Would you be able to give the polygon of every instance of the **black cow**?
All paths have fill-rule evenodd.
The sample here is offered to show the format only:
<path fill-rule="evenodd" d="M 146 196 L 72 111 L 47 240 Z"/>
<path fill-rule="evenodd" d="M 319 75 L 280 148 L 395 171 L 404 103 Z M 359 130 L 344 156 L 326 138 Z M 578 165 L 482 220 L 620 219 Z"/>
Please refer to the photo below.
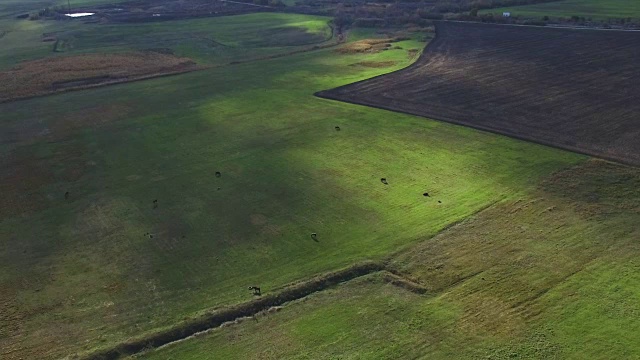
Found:
<path fill-rule="evenodd" d="M 250 290 L 253 290 L 253 295 L 260 296 L 261 296 L 261 291 L 259 287 L 255 286 L 251 286 L 247 288 Z"/>

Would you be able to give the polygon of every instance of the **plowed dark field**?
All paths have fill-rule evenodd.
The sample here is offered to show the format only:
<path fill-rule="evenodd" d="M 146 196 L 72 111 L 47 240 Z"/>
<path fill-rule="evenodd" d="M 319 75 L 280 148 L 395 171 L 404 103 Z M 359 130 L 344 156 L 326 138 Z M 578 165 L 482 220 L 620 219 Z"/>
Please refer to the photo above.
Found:
<path fill-rule="evenodd" d="M 634 165 L 640 165 L 640 32 L 584 30 L 442 22 L 436 25 L 437 35 L 417 62 L 404 70 L 326 91 L 316 94 L 322 97 L 413 114 L 464 125 Z"/>

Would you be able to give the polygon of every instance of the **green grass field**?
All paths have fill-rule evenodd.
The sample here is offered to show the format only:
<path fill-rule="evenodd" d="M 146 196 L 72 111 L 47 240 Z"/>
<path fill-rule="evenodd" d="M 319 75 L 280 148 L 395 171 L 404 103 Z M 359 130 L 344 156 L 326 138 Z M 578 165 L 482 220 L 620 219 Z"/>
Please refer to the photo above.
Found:
<path fill-rule="evenodd" d="M 84 24 L 80 21 L 52 21 L 0 20 L 0 31 L 7 32 L 0 40 L 1 44 L 9 50 L 0 53 L 0 71 L 9 68 L 22 61 L 53 56 L 65 56 L 84 53 L 117 52 L 154 49 L 172 49 L 176 55 L 190 57 L 201 64 L 212 65 L 223 65 L 233 61 L 246 60 L 287 53 L 325 44 L 331 41 L 331 30 L 327 25 L 327 20 L 321 17 L 274 14 L 251 14 L 242 16 L 134 24 Z M 65 41 L 65 52 L 53 53 L 54 42 L 42 42 L 43 33 L 55 34 L 58 39 Z"/>
<path fill-rule="evenodd" d="M 545 16 L 552 18 L 562 17 L 567 18 L 575 16 L 599 20 L 627 18 L 631 18 L 636 20 L 640 19 L 640 2 L 629 0 L 564 0 L 552 2 L 513 7 L 485 10 L 480 13 L 489 13 L 500 14 L 507 11 L 512 13 L 513 16 L 517 16 L 541 18 Z"/>
<path fill-rule="evenodd" d="M 423 49 L 422 34 L 380 53 L 344 55 L 325 49 L 163 78 L 63 94 L 0 105 L 0 158 L 6 171 L 0 178 L 4 199 L 0 213 L 0 359 L 55 358 L 105 347 L 165 328 L 210 309 L 252 299 L 247 286 L 256 284 L 269 294 L 289 283 L 364 260 L 394 259 L 395 264 L 429 286 L 431 294 L 419 296 L 377 281 L 375 275 L 317 294 L 255 324 L 248 322 L 151 353 L 151 357 L 180 359 L 221 358 L 391 358 L 398 354 L 447 357 L 465 345 L 463 355 L 503 353 L 540 345 L 526 336 L 550 325 L 553 332 L 542 333 L 551 348 L 576 357 L 596 349 L 606 355 L 638 354 L 637 344 L 617 327 L 638 328 L 633 300 L 638 294 L 637 278 L 616 276 L 633 268 L 638 204 L 637 172 L 601 179 L 598 171 L 567 177 L 580 182 L 565 184 L 554 173 L 578 166 L 589 167 L 584 156 L 421 118 L 316 98 L 312 93 L 408 66 L 410 50 Z M 142 39 L 175 27 L 176 33 L 209 32 L 219 41 L 251 54 L 280 52 L 282 44 L 260 33 L 287 26 L 324 37 L 328 33 L 317 16 L 263 14 L 117 28 L 75 27 L 77 51 L 121 50 L 120 38 Z M 214 65 L 227 56 L 177 42 L 167 47 Z M 494 319 L 511 305 L 544 310 L 542 315 L 511 319 L 504 327 Z M 17 37 L 10 44 L 26 58 L 40 57 L 41 48 L 24 45 Z M 457 285 L 455 280 L 481 270 L 487 273 L 492 284 L 479 290 L 479 275 Z M 440 283 L 432 286 L 431 271 L 444 268 L 430 262 L 439 255 L 445 265 Z M 549 287 L 537 304 L 520 303 L 529 293 Z M 443 229 L 497 202 L 468 222 L 438 235 Z M 565 313 L 566 293 L 584 293 Z M 368 68 L 358 62 L 394 62 L 388 68 Z M 599 313 L 602 305 L 618 302 L 615 313 Z M 372 36 L 371 32 L 352 32 L 351 40 Z M 25 42 L 43 29 L 21 32 Z M 581 264 L 588 270 L 563 279 Z M 5 69 L 16 59 L 4 56 L 0 62 Z M 604 201 L 603 212 L 584 219 Z M 583 339 L 602 339 L 578 349 Z M 615 336 L 617 347 L 600 346 Z M 541 197 L 549 198 L 528 207 L 522 205 Z M 274 30 L 287 38 L 299 32 Z M 607 192 L 594 199 L 588 189 Z M 495 315 L 477 318 L 487 308 Z M 558 214 L 545 210 L 555 204 Z M 39 22 L 29 26 L 56 26 Z"/>
<path fill-rule="evenodd" d="M 458 225 L 393 257 L 392 264 L 428 288 L 427 295 L 418 295 L 382 282 L 374 275 L 359 279 L 286 306 L 276 313 L 267 313 L 137 357 L 143 359 L 336 359 L 401 359 L 414 358 L 447 359 L 632 359 L 640 356 L 640 348 L 635 340 L 640 324 L 635 316 L 640 310 L 638 223 L 640 216 L 640 170 L 616 166 L 600 161 L 592 161 L 552 176 L 518 199 L 503 201 Z"/>

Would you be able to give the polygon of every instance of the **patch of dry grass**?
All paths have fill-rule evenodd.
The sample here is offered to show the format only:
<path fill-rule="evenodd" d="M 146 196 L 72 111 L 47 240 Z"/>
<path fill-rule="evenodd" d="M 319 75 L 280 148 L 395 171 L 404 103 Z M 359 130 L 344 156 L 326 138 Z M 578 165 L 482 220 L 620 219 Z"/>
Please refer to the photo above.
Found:
<path fill-rule="evenodd" d="M 116 54 L 90 54 L 50 58 L 24 62 L 9 70 L 0 73 L 0 103 L 29 97 L 44 95 L 56 92 L 128 81 L 169 74 L 197 70 L 198 67 L 192 59 L 154 52 L 133 52 Z"/>
<path fill-rule="evenodd" d="M 360 66 L 372 68 L 382 68 L 394 66 L 398 63 L 394 61 L 363 61 L 361 62 L 355 63 L 352 65 L 356 66 Z"/>
<path fill-rule="evenodd" d="M 397 40 L 393 38 L 386 38 L 384 39 L 366 39 L 348 43 L 335 50 L 337 52 L 341 54 L 368 53 L 374 53 L 382 51 L 391 47 L 392 42 Z"/>

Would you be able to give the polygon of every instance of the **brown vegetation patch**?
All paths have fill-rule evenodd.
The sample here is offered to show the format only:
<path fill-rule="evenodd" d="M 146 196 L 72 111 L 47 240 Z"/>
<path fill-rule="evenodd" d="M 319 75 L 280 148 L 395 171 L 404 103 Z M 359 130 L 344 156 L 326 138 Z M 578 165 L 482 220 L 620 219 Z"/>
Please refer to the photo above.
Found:
<path fill-rule="evenodd" d="M 17 122 L 11 122 L 6 124 L 6 126 L 0 134 L 0 143 L 4 144 L 27 145 L 41 141 L 56 142 L 67 139 L 78 131 L 88 128 L 98 128 L 123 118 L 130 113 L 131 107 L 124 104 L 111 104 L 111 103 L 88 107 L 81 110 L 65 112 L 63 116 L 58 117 L 52 121 L 45 121 L 39 117 L 33 117 Z"/>
<path fill-rule="evenodd" d="M 46 162 L 31 155 L 20 155 L 12 154 L 4 159 L 0 159 L 0 169 L 0 193 L 3 194 L 3 198 L 0 202 L 0 219 L 23 215 L 27 215 L 46 208 L 46 199 L 38 190 L 42 187 L 53 182 L 54 176 Z"/>
<path fill-rule="evenodd" d="M 4 102 L 24 98 L 49 94 L 57 92 L 136 80 L 163 75 L 187 72 L 200 69 L 191 59 L 155 52 L 135 52 L 133 53 L 107 54 L 91 54 L 55 57 L 32 61 L 24 62 L 8 71 L 0 72 L 0 102 Z"/>
<path fill-rule="evenodd" d="M 335 50 L 337 52 L 341 54 L 370 53 L 375 53 L 390 48 L 392 42 L 397 41 L 392 38 L 387 38 L 385 39 L 366 39 L 353 42 L 346 44 Z"/>
<path fill-rule="evenodd" d="M 77 214 L 71 231 L 73 236 L 77 238 L 81 238 L 103 240 L 108 238 L 121 231 L 123 225 L 118 219 L 117 213 L 128 205 L 125 200 L 119 199 L 109 199 L 101 198 L 89 204 Z"/>
<path fill-rule="evenodd" d="M 55 148 L 52 154 L 46 157 L 37 157 L 30 153 L 15 151 L 4 158 L 0 158 L 0 191 L 3 195 L 3 199 L 0 203 L 0 219 L 8 217 L 22 216 L 46 209 L 52 201 L 42 189 L 58 181 L 67 182 L 73 182 L 79 180 L 84 174 L 89 165 L 83 157 L 86 149 L 76 144 L 61 144 Z M 55 201 L 64 201 L 64 191 L 59 196 Z"/>
<path fill-rule="evenodd" d="M 51 133 L 54 139 L 60 139 L 65 138 L 79 130 L 87 128 L 98 128 L 123 118 L 131 112 L 131 107 L 123 104 L 103 104 L 67 113 L 66 112 L 63 118 L 58 119 L 55 123 L 51 125 Z"/>
<path fill-rule="evenodd" d="M 570 201 L 582 215 L 606 215 L 614 212 L 633 213 L 640 213 L 640 169 L 626 166 L 622 166 L 602 160 L 592 160 L 570 169 L 556 173 L 540 185 L 542 190 Z"/>
<path fill-rule="evenodd" d="M 478 291 L 472 294 L 466 294 L 465 300 L 462 305 L 463 309 L 462 317 L 457 321 L 457 327 L 468 334 L 489 334 L 506 338 L 518 335 L 526 328 L 525 322 L 521 314 L 514 310 L 511 303 L 498 297 L 492 297 L 482 291 Z"/>
<path fill-rule="evenodd" d="M 250 215 L 250 220 L 251 224 L 255 226 L 259 226 L 267 224 L 268 220 L 266 216 L 262 214 L 254 214 Z"/>
<path fill-rule="evenodd" d="M 151 232 L 153 236 L 152 241 L 158 249 L 162 250 L 165 253 L 173 253 L 181 249 L 185 243 L 189 242 L 188 237 L 190 234 L 191 227 L 179 218 L 175 218 L 170 221 L 165 221 L 156 229 Z"/>
<path fill-rule="evenodd" d="M 1 340 L 9 338 L 13 335 L 21 332 L 24 322 L 25 314 L 21 311 L 21 307 L 17 300 L 18 298 L 18 291 L 21 287 L 20 280 L 6 281 L 0 282 L 0 344 L 4 345 Z M 10 349 L 3 349 L 1 345 L 0 348 L 0 358 L 5 355 L 5 351 Z"/>
<path fill-rule="evenodd" d="M 261 233 L 272 236 L 277 236 L 281 235 L 282 231 L 281 227 L 277 225 L 270 222 L 268 217 L 262 214 L 251 214 L 250 217 L 250 224 L 256 227 L 259 227 Z"/>
<path fill-rule="evenodd" d="M 22 145 L 35 143 L 50 135 L 50 129 L 43 123 L 39 117 L 31 117 L 18 122 L 8 122 L 3 124 L 3 128 L 0 132 L 0 143 L 4 145 L 11 144 L 18 144 Z"/>
<path fill-rule="evenodd" d="M 282 234 L 282 230 L 280 226 L 272 224 L 266 224 L 261 230 L 263 233 L 267 235 L 278 236 Z"/>
<path fill-rule="evenodd" d="M 51 162 L 56 165 L 62 167 L 61 171 L 58 176 L 59 179 L 68 182 L 73 182 L 79 180 L 84 174 L 87 167 L 89 166 L 83 157 L 84 150 L 82 147 L 74 145 L 67 145 L 63 146 L 55 152 Z"/>
<path fill-rule="evenodd" d="M 359 66 L 360 66 L 372 68 L 382 68 L 394 66 L 397 62 L 393 61 L 364 61 L 356 63 L 352 65 Z"/>
<path fill-rule="evenodd" d="M 425 294 L 427 291 L 426 287 L 414 281 L 409 279 L 404 276 L 395 274 L 390 271 L 385 271 L 383 274 L 383 280 L 393 285 L 404 289 L 417 294 Z"/>
<path fill-rule="evenodd" d="M 463 125 L 635 165 L 640 165 L 640 128 L 636 125 L 640 115 L 640 68 L 634 59 L 640 58 L 640 33 L 624 31 L 605 31 L 495 25 L 471 23 L 440 22 L 436 24 L 437 36 L 428 46 L 419 60 L 411 66 L 400 71 L 319 93 L 323 97 L 413 114 Z M 346 53 L 368 51 L 373 46 L 364 41 L 348 45 L 341 50 Z"/>

